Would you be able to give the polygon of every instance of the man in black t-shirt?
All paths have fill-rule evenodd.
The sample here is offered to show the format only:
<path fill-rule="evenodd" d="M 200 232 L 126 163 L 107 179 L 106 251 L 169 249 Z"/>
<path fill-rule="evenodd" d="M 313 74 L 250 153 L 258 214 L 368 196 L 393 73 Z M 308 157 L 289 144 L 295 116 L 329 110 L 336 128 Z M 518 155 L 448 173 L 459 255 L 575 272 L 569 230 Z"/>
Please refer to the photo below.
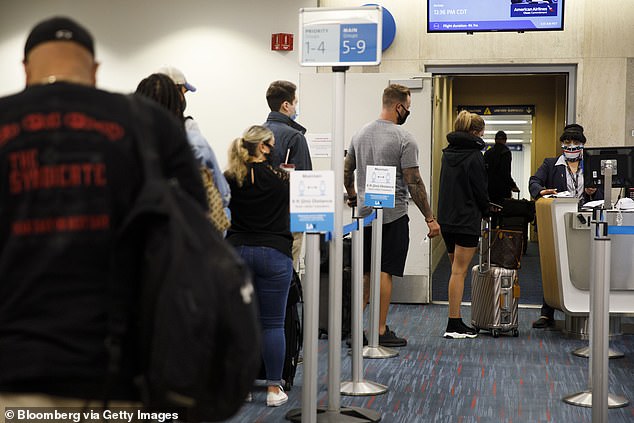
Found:
<path fill-rule="evenodd" d="M 24 51 L 26 90 L 0 100 L 0 408 L 14 406 L 84 406 L 103 399 L 108 361 L 106 346 L 110 267 L 116 231 L 131 208 L 142 183 L 143 172 L 134 148 L 136 119 L 130 113 L 129 100 L 124 96 L 95 89 L 97 64 L 94 57 L 94 41 L 88 31 L 71 19 L 57 17 L 40 22 L 29 34 Z M 206 210 L 206 199 L 199 173 L 182 127 L 158 106 L 139 98 L 139 107 L 152 123 L 145 141 L 154 142 L 164 174 L 175 179 Z M 109 399 L 129 402 L 139 398 L 132 382 L 135 351 L 124 344 L 121 375 L 110 388 Z M 132 273 L 139 251 L 132 245 L 126 251 Z"/>

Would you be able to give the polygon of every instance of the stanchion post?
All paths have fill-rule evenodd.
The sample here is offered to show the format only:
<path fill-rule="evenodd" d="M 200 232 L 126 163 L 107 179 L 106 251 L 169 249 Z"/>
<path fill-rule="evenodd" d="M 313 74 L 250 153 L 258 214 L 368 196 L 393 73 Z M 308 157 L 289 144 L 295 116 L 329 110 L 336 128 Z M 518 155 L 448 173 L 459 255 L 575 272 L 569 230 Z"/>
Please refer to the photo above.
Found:
<path fill-rule="evenodd" d="M 599 422 L 608 422 L 608 320 L 609 308 L 611 241 L 607 234 L 607 222 L 596 222 L 596 231 L 592 249 L 593 255 L 591 277 L 591 286 L 595 287 L 592 297 L 592 322 L 591 337 L 592 341 L 591 350 L 592 398 L 592 421 Z"/>
<path fill-rule="evenodd" d="M 623 397 L 608 393 L 609 325 L 609 312 L 611 243 L 607 235 L 608 231 L 608 226 L 603 216 L 603 210 L 596 209 L 593 213 L 593 218 L 591 224 L 591 270 L 589 316 L 590 346 L 590 352 L 588 386 L 587 390 L 564 397 L 563 401 L 575 406 L 592 407 L 592 422 L 607 422 L 607 412 L 609 408 L 617 408 L 627 406 L 630 402 Z"/>
<path fill-rule="evenodd" d="M 328 411 L 338 413 L 340 409 L 341 355 L 342 309 L 342 283 L 343 261 L 343 195 L 335 194 L 334 227 L 330 243 L 329 282 L 328 338 L 329 342 L 328 369 Z M 344 186 L 343 181 L 345 102 L 345 74 L 349 67 L 332 67 L 335 80 L 333 97 L 334 96 L 333 120 L 334 132 L 332 147 L 332 169 L 334 169 L 336 193 Z"/>
<path fill-rule="evenodd" d="M 377 358 L 375 359 L 395 357 L 399 354 L 397 350 L 392 348 L 383 347 L 379 345 L 379 327 L 380 305 L 380 277 L 381 269 L 383 210 L 382 208 L 375 208 L 376 214 L 376 219 L 372 222 L 371 270 L 370 293 L 370 310 L 369 321 L 368 346 L 364 347 L 362 355 L 366 358 Z"/>
<path fill-rule="evenodd" d="M 318 354 L 318 330 L 320 254 L 319 244 L 320 238 L 318 233 L 308 233 L 306 237 L 306 266 L 305 281 L 303 285 L 304 293 L 304 301 L 303 322 L 304 326 L 303 349 L 303 374 L 301 423 L 315 423 L 317 419 L 317 407 L 316 400 L 317 396 Z"/>
<path fill-rule="evenodd" d="M 352 380 L 341 382 L 341 394 L 354 396 L 375 395 L 382 394 L 387 392 L 387 386 L 374 382 L 364 380 L 363 373 L 363 346 L 362 342 L 363 326 L 363 277 L 364 271 L 363 267 L 364 223 L 364 219 L 358 216 L 354 216 L 356 223 L 356 230 L 352 231 L 352 309 L 351 342 Z"/>
<path fill-rule="evenodd" d="M 375 347 L 378 346 L 380 305 L 380 277 L 381 265 L 382 243 L 382 231 L 383 209 L 379 207 L 376 211 L 377 216 L 375 220 L 372 224 L 372 238 L 371 253 L 372 257 L 371 261 L 370 288 L 369 332 L 368 336 L 369 346 Z"/>
<path fill-rule="evenodd" d="M 363 374 L 363 362 L 362 358 L 363 338 L 363 244 L 364 240 L 363 225 L 363 219 L 356 216 L 357 226 L 357 230 L 352 232 L 352 289 L 352 315 L 351 336 L 352 358 L 352 381 L 357 382 L 361 381 Z"/>

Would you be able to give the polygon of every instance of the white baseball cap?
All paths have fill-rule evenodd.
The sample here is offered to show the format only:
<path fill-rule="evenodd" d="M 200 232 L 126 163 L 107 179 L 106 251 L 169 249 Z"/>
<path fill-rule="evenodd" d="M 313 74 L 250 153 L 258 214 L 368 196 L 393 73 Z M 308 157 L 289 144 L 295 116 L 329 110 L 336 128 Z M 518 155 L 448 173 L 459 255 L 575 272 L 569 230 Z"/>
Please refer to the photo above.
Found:
<path fill-rule="evenodd" d="M 182 85 L 189 91 L 195 92 L 196 88 L 187 81 L 183 72 L 177 68 L 172 66 L 167 65 L 163 65 L 156 71 L 157 73 L 164 74 L 170 77 L 174 83 L 178 85 Z"/>

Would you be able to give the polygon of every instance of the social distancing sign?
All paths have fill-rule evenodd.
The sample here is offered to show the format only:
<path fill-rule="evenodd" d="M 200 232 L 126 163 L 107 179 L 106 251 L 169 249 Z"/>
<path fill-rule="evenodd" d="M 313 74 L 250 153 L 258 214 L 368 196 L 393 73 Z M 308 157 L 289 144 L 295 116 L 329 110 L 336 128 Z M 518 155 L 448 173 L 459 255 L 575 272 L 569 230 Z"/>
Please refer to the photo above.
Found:
<path fill-rule="evenodd" d="M 290 224 L 292 232 L 330 232 L 334 230 L 335 191 L 334 182 L 334 171 L 295 171 L 290 174 Z"/>
<path fill-rule="evenodd" d="M 366 179 L 364 205 L 370 207 L 395 208 L 395 194 L 396 172 L 396 167 L 392 166 L 380 166 L 368 165 L 366 168 Z"/>

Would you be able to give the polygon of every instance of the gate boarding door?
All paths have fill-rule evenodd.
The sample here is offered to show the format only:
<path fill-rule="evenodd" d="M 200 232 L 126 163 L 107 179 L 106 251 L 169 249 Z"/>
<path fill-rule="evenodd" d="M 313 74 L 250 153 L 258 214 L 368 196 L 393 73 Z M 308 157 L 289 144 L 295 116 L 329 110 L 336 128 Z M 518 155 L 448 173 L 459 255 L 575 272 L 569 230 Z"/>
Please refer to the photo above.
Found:
<path fill-rule="evenodd" d="M 419 169 L 429 196 L 431 191 L 432 92 L 432 75 L 363 73 L 346 73 L 345 112 L 345 148 L 347 148 L 353 135 L 364 125 L 379 117 L 383 90 L 391 83 L 397 83 L 409 87 L 411 92 L 411 113 L 403 127 L 416 138 L 419 149 Z M 314 170 L 324 170 L 331 169 L 331 150 L 333 113 L 332 109 L 334 93 L 334 75 L 330 73 L 300 73 L 298 93 L 299 101 L 299 120 L 307 129 L 306 136 L 310 146 Z M 424 240 L 428 231 L 423 215 L 410 198 L 409 202 L 410 234 L 410 245 L 403 278 L 395 277 L 392 294 L 392 303 L 428 303 L 430 299 L 430 242 Z M 351 222 L 351 211 L 345 206 L 343 213 L 344 224 Z M 343 193 L 346 191 L 343 187 L 336 187 Z"/>

